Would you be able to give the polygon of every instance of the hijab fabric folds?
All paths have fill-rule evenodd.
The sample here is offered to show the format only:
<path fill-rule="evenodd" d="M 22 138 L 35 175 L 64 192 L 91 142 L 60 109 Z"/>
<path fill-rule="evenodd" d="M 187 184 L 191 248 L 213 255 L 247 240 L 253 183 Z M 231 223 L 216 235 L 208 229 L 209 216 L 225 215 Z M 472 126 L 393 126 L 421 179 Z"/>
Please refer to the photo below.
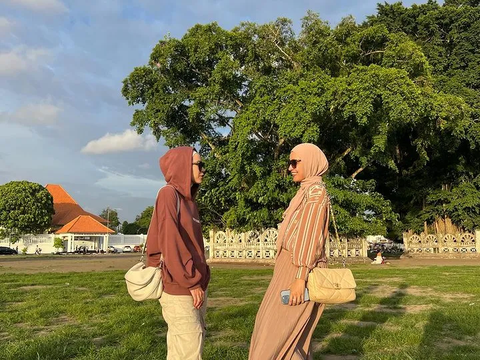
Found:
<path fill-rule="evenodd" d="M 301 181 L 300 187 L 293 199 L 291 200 L 289 205 L 283 215 L 283 221 L 280 227 L 277 242 L 277 255 L 283 242 L 286 230 L 291 219 L 294 213 L 300 206 L 306 196 L 307 189 L 314 184 L 322 181 L 322 176 L 328 169 L 329 163 L 324 153 L 320 148 L 313 144 L 307 143 L 296 145 L 292 150 L 297 156 L 296 160 L 300 160 L 304 171 L 305 179 Z"/>

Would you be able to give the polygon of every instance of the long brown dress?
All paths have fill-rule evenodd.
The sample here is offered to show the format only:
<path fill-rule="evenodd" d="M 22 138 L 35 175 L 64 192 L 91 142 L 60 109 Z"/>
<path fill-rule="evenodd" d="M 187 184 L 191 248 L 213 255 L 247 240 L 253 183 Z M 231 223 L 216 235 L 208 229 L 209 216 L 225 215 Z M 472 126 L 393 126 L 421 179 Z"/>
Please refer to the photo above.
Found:
<path fill-rule="evenodd" d="M 252 337 L 249 356 L 249 360 L 306 359 L 311 359 L 310 343 L 314 331 L 324 309 L 324 305 L 312 302 L 308 302 L 295 306 L 290 306 L 281 304 L 280 292 L 288 288 L 295 276 L 297 267 L 292 264 L 291 253 L 284 249 L 280 253 L 275 265 L 273 277 L 258 311 L 256 319 L 256 325 Z"/>

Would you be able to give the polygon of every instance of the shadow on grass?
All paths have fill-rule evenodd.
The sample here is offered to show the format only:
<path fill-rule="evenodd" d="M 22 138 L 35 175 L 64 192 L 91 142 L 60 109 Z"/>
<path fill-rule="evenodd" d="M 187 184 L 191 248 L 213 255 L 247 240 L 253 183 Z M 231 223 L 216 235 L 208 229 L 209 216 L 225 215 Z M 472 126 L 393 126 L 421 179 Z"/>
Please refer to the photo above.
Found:
<path fill-rule="evenodd" d="M 422 339 L 418 348 L 417 359 L 468 359 L 475 360 L 480 359 L 480 347 L 478 342 L 480 323 L 480 315 L 477 309 L 467 304 L 458 304 L 443 311 L 433 311 L 430 315 L 425 326 Z"/>
<path fill-rule="evenodd" d="M 317 330 L 322 331 L 321 346 L 314 354 L 314 359 L 321 359 L 323 355 L 328 354 L 361 356 L 365 354 L 365 345 L 376 330 L 391 319 L 400 317 L 404 315 L 405 311 L 401 306 L 402 301 L 406 294 L 407 284 L 401 284 L 393 294 L 384 298 L 370 309 L 362 310 L 360 317 L 353 317 L 349 316 L 351 311 L 356 309 L 355 305 L 350 308 L 348 304 L 343 308 L 333 310 L 333 312 L 325 314 L 328 320 L 328 324 L 319 327 Z M 379 285 L 372 285 L 359 293 L 354 304 L 359 304 L 362 302 L 362 298 L 377 289 Z M 343 320 L 347 325 L 343 328 L 337 324 Z"/>

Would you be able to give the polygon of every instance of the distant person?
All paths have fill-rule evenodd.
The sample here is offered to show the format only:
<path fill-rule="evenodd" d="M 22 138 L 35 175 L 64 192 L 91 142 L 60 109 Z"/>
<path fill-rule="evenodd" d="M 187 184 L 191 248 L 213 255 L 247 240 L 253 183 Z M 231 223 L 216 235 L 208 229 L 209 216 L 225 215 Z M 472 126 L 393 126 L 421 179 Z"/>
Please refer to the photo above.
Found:
<path fill-rule="evenodd" d="M 257 314 L 250 346 L 249 360 L 296 359 L 312 359 L 311 346 L 312 335 L 324 309 L 324 305 L 313 302 L 304 302 L 304 294 L 309 273 L 314 267 L 327 267 L 327 260 L 325 252 L 325 243 L 328 239 L 329 207 L 329 199 L 322 176 L 328 170 L 328 162 L 323 152 L 314 144 L 302 144 L 295 147 L 290 153 L 289 170 L 293 177 L 293 181 L 301 185 L 284 214 L 277 240 L 277 254 L 273 276 Z M 289 305 L 282 305 L 280 291 L 290 289 Z"/>
<path fill-rule="evenodd" d="M 382 252 L 379 251 L 376 256 L 376 257 L 372 263 L 373 264 L 384 264 L 385 262 L 385 260 L 383 256 L 382 257 Z"/>
<path fill-rule="evenodd" d="M 205 320 L 207 296 L 206 292 L 210 277 L 210 271 L 205 258 L 202 230 L 195 198 L 205 173 L 205 167 L 199 154 L 192 147 L 180 147 L 169 150 L 160 160 L 160 166 L 168 186 L 161 188 L 157 196 L 155 207 L 147 237 L 147 266 L 159 266 L 163 255 L 162 275 L 164 290 L 160 300 L 163 317 L 168 326 L 167 337 L 167 360 L 194 360 L 202 358 L 206 329 Z"/>

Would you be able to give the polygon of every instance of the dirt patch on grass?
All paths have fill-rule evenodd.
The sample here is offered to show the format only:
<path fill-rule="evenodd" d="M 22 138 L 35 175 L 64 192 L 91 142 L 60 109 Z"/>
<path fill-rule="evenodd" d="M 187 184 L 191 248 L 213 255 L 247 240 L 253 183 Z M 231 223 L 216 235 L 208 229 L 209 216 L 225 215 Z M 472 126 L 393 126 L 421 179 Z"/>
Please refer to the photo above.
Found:
<path fill-rule="evenodd" d="M 355 337 L 342 333 L 331 333 L 321 339 L 316 339 L 312 340 L 312 350 L 313 352 L 317 352 L 321 351 L 327 347 L 328 345 L 329 340 L 336 338 L 350 339 L 355 338 Z"/>
<path fill-rule="evenodd" d="M 389 277 L 387 278 L 361 278 L 355 279 L 359 282 L 372 282 L 376 283 L 389 282 L 400 282 L 405 281 L 405 279 L 398 277 Z"/>
<path fill-rule="evenodd" d="M 325 355 L 322 355 L 323 360 L 356 360 L 360 359 L 360 357 L 355 355 L 338 355 L 329 354 Z"/>
<path fill-rule="evenodd" d="M 25 286 L 17 287 L 16 290 L 29 290 L 44 289 L 54 287 L 51 285 L 27 285 L 29 286 Z"/>
<path fill-rule="evenodd" d="M 77 322 L 73 319 L 65 315 L 63 315 L 56 318 L 52 321 L 52 325 L 49 326 L 60 326 L 64 325 L 73 324 Z"/>
<path fill-rule="evenodd" d="M 326 305 L 326 309 L 339 310 L 354 310 L 358 308 L 359 306 L 358 304 L 354 303 L 346 303 L 342 304 L 336 304 Z"/>
<path fill-rule="evenodd" d="M 386 305 L 378 305 L 373 308 L 374 312 L 375 311 L 390 313 L 406 313 L 413 314 L 431 310 L 433 307 L 433 305 L 427 305 L 407 305 L 395 307 L 390 307 Z"/>
<path fill-rule="evenodd" d="M 269 281 L 272 279 L 272 275 L 253 275 L 251 276 L 244 276 L 239 279 L 243 280 L 247 280 L 263 281 Z"/>
<path fill-rule="evenodd" d="M 418 296 L 433 297 L 437 297 L 447 301 L 451 301 L 466 300 L 473 298 L 474 296 L 470 294 L 460 293 L 443 293 L 437 292 L 432 289 L 413 286 L 406 289 L 408 295 Z"/>
<path fill-rule="evenodd" d="M 218 308 L 235 305 L 235 306 L 240 305 L 245 305 L 249 303 L 243 299 L 228 297 L 221 297 L 211 298 L 209 297 L 207 301 L 207 308 L 213 307 L 214 308 Z"/>
<path fill-rule="evenodd" d="M 0 340 L 4 341 L 8 340 L 12 338 L 10 334 L 6 332 L 0 332 Z"/>
<path fill-rule="evenodd" d="M 478 343 L 476 341 L 475 343 L 468 341 L 461 340 L 450 338 L 445 338 L 440 341 L 436 343 L 436 347 L 437 347 L 443 350 L 448 350 L 456 346 L 473 346 L 478 347 Z"/>
<path fill-rule="evenodd" d="M 361 327 L 371 327 L 378 326 L 379 324 L 375 322 L 362 321 L 348 320 L 341 320 L 341 323 L 348 324 L 346 325 L 351 325 Z"/>
<path fill-rule="evenodd" d="M 387 305 L 380 305 L 368 306 L 360 305 L 353 303 L 347 303 L 343 304 L 328 305 L 327 309 L 356 310 L 365 311 L 374 311 L 390 313 L 418 313 L 430 310 L 434 307 L 430 304 L 420 305 L 405 305 L 392 307 Z"/>
<path fill-rule="evenodd" d="M 390 324 L 384 324 L 371 321 L 366 321 L 346 320 L 341 320 L 340 322 L 350 326 L 365 327 L 380 327 L 383 329 L 390 331 L 400 331 L 403 329 L 399 326 L 397 326 Z"/>
<path fill-rule="evenodd" d="M 412 296 L 434 298 L 442 299 L 442 300 L 450 302 L 462 300 L 466 301 L 474 297 L 474 296 L 470 294 L 460 293 L 441 293 L 434 290 L 435 289 L 413 286 L 403 289 L 396 287 L 388 285 L 379 285 L 370 289 L 365 289 L 365 291 L 359 292 L 365 295 L 370 295 L 381 298 L 399 296 L 406 296 L 404 295 Z"/>
<path fill-rule="evenodd" d="M 97 347 L 100 347 L 106 343 L 106 341 L 104 337 L 97 337 L 92 339 L 92 343 Z"/>

